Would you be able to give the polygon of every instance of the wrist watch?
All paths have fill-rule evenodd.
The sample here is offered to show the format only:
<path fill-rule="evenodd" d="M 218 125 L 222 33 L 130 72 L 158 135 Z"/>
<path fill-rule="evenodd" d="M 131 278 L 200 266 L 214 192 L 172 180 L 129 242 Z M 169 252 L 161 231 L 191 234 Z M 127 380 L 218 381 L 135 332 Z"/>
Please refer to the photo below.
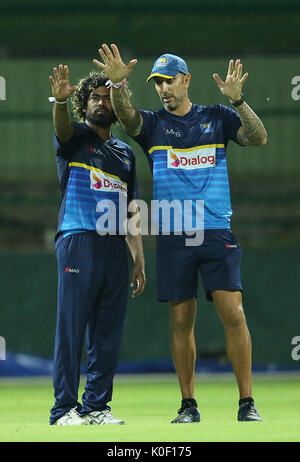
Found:
<path fill-rule="evenodd" d="M 240 94 L 240 99 L 236 101 L 233 101 L 229 99 L 230 102 L 232 106 L 237 107 L 241 105 L 241 103 L 242 105 L 244 101 L 243 97 L 243 93 Z"/>

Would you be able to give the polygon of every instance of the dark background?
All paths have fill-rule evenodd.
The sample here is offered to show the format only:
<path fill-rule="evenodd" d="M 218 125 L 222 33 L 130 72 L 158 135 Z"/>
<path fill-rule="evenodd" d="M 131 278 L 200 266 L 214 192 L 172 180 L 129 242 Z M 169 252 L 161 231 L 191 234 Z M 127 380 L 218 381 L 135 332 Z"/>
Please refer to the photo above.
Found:
<path fill-rule="evenodd" d="M 204 104 L 228 104 L 211 77 L 214 71 L 225 77 L 229 59 L 240 59 L 249 75 L 244 92 L 245 99 L 262 120 L 268 132 L 268 144 L 263 147 L 242 148 L 231 143 L 228 148 L 228 161 L 233 207 L 232 229 L 244 249 L 242 266 L 245 311 L 252 336 L 254 364 L 272 370 L 283 367 L 299 368 L 299 364 L 291 358 L 292 338 L 300 334 L 299 284 L 300 234 L 300 163 L 299 159 L 300 129 L 300 102 L 292 99 L 292 78 L 300 74 L 300 1 L 216 1 L 209 5 L 199 1 L 134 0 L 86 1 L 1 1 L 0 8 L 0 75 L 6 79 L 6 101 L 0 101 L 0 138 L 1 142 L 0 197 L 0 288 L 1 292 L 0 335 L 6 339 L 7 350 L 52 358 L 56 313 L 56 264 L 53 240 L 56 228 L 60 197 L 53 144 L 51 105 L 48 101 L 51 91 L 48 79 L 53 67 L 61 63 L 70 65 L 72 83 L 95 68 L 92 61 L 102 43 L 117 43 L 125 62 L 136 57 L 139 61 L 129 79 L 134 104 L 139 108 L 156 110 L 160 104 L 151 84 L 145 84 L 155 58 L 166 52 L 180 55 L 187 61 L 192 77 L 190 95 L 192 102 Z M 122 361 L 128 363 L 162 360 L 170 361 L 168 305 L 156 302 L 154 237 L 144 237 L 147 278 L 147 285 L 143 296 L 129 302 L 121 356 Z M 223 329 L 212 304 L 205 300 L 200 282 L 196 335 L 199 361 L 213 360 L 218 365 L 226 364 Z M 116 126 L 114 133 L 132 146 L 136 154 L 141 199 L 151 201 L 152 180 L 149 169 L 141 149 Z"/>

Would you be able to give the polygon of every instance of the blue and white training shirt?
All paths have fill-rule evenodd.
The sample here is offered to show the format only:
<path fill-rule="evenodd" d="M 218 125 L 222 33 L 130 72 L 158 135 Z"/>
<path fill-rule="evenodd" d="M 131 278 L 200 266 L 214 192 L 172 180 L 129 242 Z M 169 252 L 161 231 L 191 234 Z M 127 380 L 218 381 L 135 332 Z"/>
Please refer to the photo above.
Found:
<path fill-rule="evenodd" d="M 192 201 L 193 211 L 192 215 L 193 228 L 189 228 L 182 220 L 182 230 L 187 231 L 195 228 L 196 201 L 204 201 L 204 229 L 223 229 L 230 228 L 230 218 L 232 214 L 226 158 L 226 148 L 229 140 L 235 140 L 236 134 L 241 125 L 240 118 L 235 111 L 223 105 L 204 106 L 193 104 L 191 110 L 184 116 L 178 116 L 167 111 L 163 108 L 156 112 L 140 110 L 143 120 L 141 132 L 134 140 L 141 145 L 149 162 L 153 175 L 153 199 L 157 201 L 166 200 L 170 202 L 177 200 L 184 206 L 184 201 Z M 176 231 L 174 218 L 170 231 Z M 160 220 L 160 231 L 162 231 L 162 224 Z"/>
<path fill-rule="evenodd" d="M 55 143 L 58 174 L 61 187 L 62 199 L 60 208 L 56 238 L 56 244 L 67 235 L 85 231 L 96 231 L 100 234 L 108 230 L 106 216 L 110 205 L 110 224 L 115 224 L 114 230 L 110 230 L 110 234 L 120 234 L 120 228 L 119 217 L 127 218 L 127 204 L 137 195 L 137 185 L 134 153 L 130 147 L 112 135 L 111 140 L 103 141 L 94 130 L 84 123 L 73 122 L 74 128 L 74 134 L 67 144 L 60 145 L 55 136 Z M 121 204 L 125 207 L 121 215 L 120 210 Z"/>

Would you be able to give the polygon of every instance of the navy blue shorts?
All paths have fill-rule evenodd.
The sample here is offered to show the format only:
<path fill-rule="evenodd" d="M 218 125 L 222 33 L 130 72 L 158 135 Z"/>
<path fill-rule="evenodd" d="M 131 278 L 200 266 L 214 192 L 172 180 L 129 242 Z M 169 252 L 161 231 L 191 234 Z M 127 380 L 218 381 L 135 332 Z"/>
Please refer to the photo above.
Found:
<path fill-rule="evenodd" d="M 208 300 L 212 301 L 211 292 L 215 290 L 219 290 L 242 291 L 240 268 L 241 257 L 243 252 L 237 240 L 229 229 L 221 230 L 205 230 L 203 243 L 198 246 L 185 246 L 186 235 L 161 235 L 157 236 L 156 244 L 157 264 L 157 285 L 158 301 L 171 301 L 182 300 L 197 297 L 198 289 L 198 274 L 200 273 L 205 293 Z"/>

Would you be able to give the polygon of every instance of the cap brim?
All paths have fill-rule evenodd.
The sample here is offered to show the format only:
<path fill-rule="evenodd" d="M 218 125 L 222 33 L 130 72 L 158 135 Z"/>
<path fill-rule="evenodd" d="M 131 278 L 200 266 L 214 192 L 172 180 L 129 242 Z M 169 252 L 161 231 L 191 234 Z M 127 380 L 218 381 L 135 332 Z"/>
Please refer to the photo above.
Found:
<path fill-rule="evenodd" d="M 147 79 L 147 83 L 151 78 L 156 77 L 160 77 L 165 78 L 172 79 L 176 76 L 165 75 L 158 73 L 155 73 L 151 74 Z"/>

